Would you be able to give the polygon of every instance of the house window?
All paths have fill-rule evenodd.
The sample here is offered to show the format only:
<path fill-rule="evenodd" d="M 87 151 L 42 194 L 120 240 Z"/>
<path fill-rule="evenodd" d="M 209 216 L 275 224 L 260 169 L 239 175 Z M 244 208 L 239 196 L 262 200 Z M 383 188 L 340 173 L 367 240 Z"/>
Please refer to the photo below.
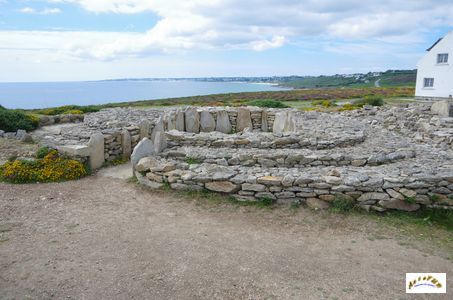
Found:
<path fill-rule="evenodd" d="M 437 63 L 440 64 L 444 63 L 448 63 L 448 53 L 441 53 L 443 54 L 438 54 L 437 57 Z"/>
<path fill-rule="evenodd" d="M 424 78 L 424 85 L 425 89 L 427 87 L 433 87 L 434 83 L 434 78 Z"/>

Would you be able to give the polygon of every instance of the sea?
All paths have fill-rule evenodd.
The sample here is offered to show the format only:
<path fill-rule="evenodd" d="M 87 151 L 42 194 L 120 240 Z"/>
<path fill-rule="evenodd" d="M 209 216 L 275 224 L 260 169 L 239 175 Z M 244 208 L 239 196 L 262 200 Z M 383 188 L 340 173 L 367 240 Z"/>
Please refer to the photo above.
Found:
<path fill-rule="evenodd" d="M 237 82 L 221 82 L 178 80 L 173 81 L 155 80 L 112 80 L 110 81 L 59 82 L 19 83 L 0 83 L 0 105 L 10 109 L 29 109 L 53 107 L 67 105 L 88 105 L 145 100 L 155 100 L 169 98 L 228 93 L 271 91 L 287 90 L 287 88 L 269 84 Z"/>

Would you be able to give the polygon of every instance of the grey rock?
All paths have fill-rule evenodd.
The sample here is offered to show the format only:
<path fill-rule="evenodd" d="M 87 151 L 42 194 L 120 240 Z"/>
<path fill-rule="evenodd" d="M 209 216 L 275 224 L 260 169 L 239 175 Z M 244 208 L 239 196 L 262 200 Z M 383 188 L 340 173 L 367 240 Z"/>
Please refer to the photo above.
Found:
<path fill-rule="evenodd" d="M 393 209 L 405 211 L 415 211 L 419 209 L 420 205 L 416 203 L 407 203 L 406 201 L 397 199 L 392 199 L 390 200 L 383 200 L 379 201 L 379 205 L 385 208 L 389 209 Z"/>
<path fill-rule="evenodd" d="M 209 190 L 216 191 L 214 192 L 229 193 L 233 193 L 239 190 L 239 186 L 229 181 L 217 181 L 213 182 L 209 182 L 205 184 L 205 187 Z"/>
<path fill-rule="evenodd" d="M 89 164 L 92 170 L 98 169 L 99 168 L 103 165 L 105 161 L 104 152 L 104 137 L 102 133 L 96 133 L 91 136 L 91 137 L 88 143 L 89 153 Z"/>
<path fill-rule="evenodd" d="M 324 201 L 317 198 L 308 198 L 306 201 L 307 206 L 311 208 L 316 210 L 321 209 L 328 209 L 330 206 L 329 202 Z"/>
<path fill-rule="evenodd" d="M 237 116 L 237 120 L 236 131 L 239 132 L 243 131 L 244 129 L 248 128 L 252 129 L 253 128 L 252 124 L 251 115 L 249 110 L 245 108 L 239 108 L 237 111 L 238 115 Z"/>
<path fill-rule="evenodd" d="M 200 131 L 203 132 L 210 132 L 214 131 L 216 127 L 216 123 L 213 116 L 212 115 L 209 111 L 202 111 L 200 114 Z"/>
<path fill-rule="evenodd" d="M 200 132 L 200 117 L 199 113 L 196 108 L 188 108 L 185 112 L 185 129 L 187 132 L 198 133 Z"/>
<path fill-rule="evenodd" d="M 133 169 L 135 171 L 135 167 L 140 160 L 141 159 L 148 156 L 152 156 L 155 155 L 155 151 L 153 142 L 149 139 L 147 138 L 143 138 L 137 145 L 134 149 L 131 156 L 131 161 Z"/>
<path fill-rule="evenodd" d="M 223 133 L 228 134 L 232 132 L 232 128 L 229 117 L 227 112 L 223 110 L 221 110 L 216 112 L 216 128 L 215 130 Z"/>

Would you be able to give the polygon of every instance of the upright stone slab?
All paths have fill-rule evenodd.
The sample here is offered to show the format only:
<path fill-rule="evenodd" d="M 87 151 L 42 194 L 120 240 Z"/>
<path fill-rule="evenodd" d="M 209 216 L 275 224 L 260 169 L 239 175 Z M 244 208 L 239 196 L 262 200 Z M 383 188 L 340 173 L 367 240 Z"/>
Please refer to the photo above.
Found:
<path fill-rule="evenodd" d="M 294 114 L 293 112 L 283 111 L 275 113 L 275 119 L 273 125 L 273 133 L 277 133 L 275 134 L 286 132 L 293 132 L 296 130 L 296 126 Z"/>
<path fill-rule="evenodd" d="M 145 157 L 152 156 L 155 154 L 154 144 L 151 140 L 147 138 L 143 138 L 137 145 L 134 149 L 131 156 L 131 160 L 133 171 L 135 171 L 135 167 L 140 160 L 141 159 Z"/>
<path fill-rule="evenodd" d="M 139 127 L 139 132 L 140 140 L 144 138 L 145 137 L 149 138 L 150 134 L 151 123 L 147 120 L 144 120 L 140 122 Z"/>
<path fill-rule="evenodd" d="M 243 131 L 246 127 L 247 128 L 253 129 L 251 117 L 251 114 L 249 110 L 244 108 L 239 108 L 238 110 L 236 131 L 239 132 Z"/>
<path fill-rule="evenodd" d="M 171 111 L 165 116 L 167 116 L 167 120 L 166 125 L 167 123 L 167 129 L 168 131 L 177 129 L 176 128 L 176 118 L 177 116 L 175 111 Z"/>
<path fill-rule="evenodd" d="M 273 125 L 273 133 L 280 133 L 284 132 L 285 125 L 287 116 L 286 112 L 282 111 L 283 112 L 277 112 L 275 115 L 275 117 Z"/>
<path fill-rule="evenodd" d="M 269 131 L 268 120 L 268 115 L 267 110 L 263 110 L 261 116 L 261 129 L 263 132 L 267 132 Z"/>
<path fill-rule="evenodd" d="M 176 113 L 176 125 L 175 123 L 176 128 L 175 129 L 179 131 L 185 131 L 185 121 L 184 112 L 180 110 L 177 110 Z"/>
<path fill-rule="evenodd" d="M 188 108 L 185 112 L 185 128 L 187 132 L 198 133 L 200 132 L 200 116 L 196 108 Z"/>
<path fill-rule="evenodd" d="M 161 153 L 167 146 L 167 139 L 164 131 L 159 131 L 158 133 L 157 131 L 154 141 L 154 149 L 155 153 Z"/>
<path fill-rule="evenodd" d="M 431 108 L 431 112 L 436 114 L 442 117 L 453 117 L 453 106 L 452 102 L 447 100 L 442 100 L 444 101 L 438 101 L 432 104 Z"/>
<path fill-rule="evenodd" d="M 89 155 L 89 164 L 91 169 L 94 170 L 99 168 L 103 165 L 105 161 L 104 152 L 104 137 L 102 133 L 94 133 L 90 138 L 89 143 L 88 141 Z"/>
<path fill-rule="evenodd" d="M 200 131 L 205 132 L 211 132 L 215 130 L 216 124 L 214 118 L 210 112 L 205 110 L 200 113 Z"/>
<path fill-rule="evenodd" d="M 154 141 L 157 132 L 163 132 L 164 130 L 164 118 L 162 115 L 158 120 L 152 132 L 151 137 L 151 141 Z"/>
<path fill-rule="evenodd" d="M 224 110 L 221 110 L 216 112 L 216 131 L 222 132 L 227 134 L 232 132 L 232 128 L 229 117 L 228 113 Z"/>
<path fill-rule="evenodd" d="M 129 160 L 131 155 L 132 149 L 132 144 L 130 132 L 128 130 L 124 129 L 121 134 L 122 136 L 121 140 L 122 144 L 122 155 L 123 159 Z"/>

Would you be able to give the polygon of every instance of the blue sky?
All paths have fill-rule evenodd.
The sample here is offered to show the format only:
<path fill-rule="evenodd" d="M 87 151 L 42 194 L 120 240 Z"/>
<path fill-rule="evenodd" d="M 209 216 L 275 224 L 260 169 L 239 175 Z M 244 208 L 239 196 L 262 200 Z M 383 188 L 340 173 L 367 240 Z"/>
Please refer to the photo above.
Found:
<path fill-rule="evenodd" d="M 39 81 L 88 80 L 133 77 L 259 76 L 282 75 L 312 75 L 377 71 L 392 69 L 413 69 L 425 50 L 437 39 L 453 29 L 453 1 L 415 0 L 400 1 L 392 0 L 369 1 L 361 0 L 250 0 L 246 1 L 232 0 L 18 0 L 0 0 L 0 81 Z"/>

